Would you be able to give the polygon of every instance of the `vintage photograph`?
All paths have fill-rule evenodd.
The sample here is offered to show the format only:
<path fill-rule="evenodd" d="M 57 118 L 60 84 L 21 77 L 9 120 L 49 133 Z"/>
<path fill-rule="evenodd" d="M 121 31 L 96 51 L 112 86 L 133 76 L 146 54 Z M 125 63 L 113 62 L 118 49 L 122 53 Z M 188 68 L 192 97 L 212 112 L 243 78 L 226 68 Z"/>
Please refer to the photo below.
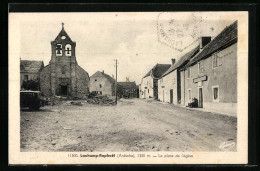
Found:
<path fill-rule="evenodd" d="M 120 12 L 98 13 L 18 13 L 9 15 L 9 20 L 14 22 L 9 26 L 16 48 L 9 48 L 9 59 L 16 61 L 17 70 L 15 83 L 19 108 L 17 114 L 18 145 L 20 153 L 29 152 L 89 152 L 88 154 L 98 152 L 149 152 L 231 152 L 235 153 L 239 151 L 238 129 L 239 109 L 238 110 L 240 75 L 244 74 L 239 65 L 239 40 L 244 39 L 246 44 L 246 38 L 239 34 L 239 25 L 244 25 L 239 20 L 239 15 L 230 15 L 226 13 L 192 12 L 136 12 L 132 13 Z M 243 53 L 246 61 L 248 56 Z"/>

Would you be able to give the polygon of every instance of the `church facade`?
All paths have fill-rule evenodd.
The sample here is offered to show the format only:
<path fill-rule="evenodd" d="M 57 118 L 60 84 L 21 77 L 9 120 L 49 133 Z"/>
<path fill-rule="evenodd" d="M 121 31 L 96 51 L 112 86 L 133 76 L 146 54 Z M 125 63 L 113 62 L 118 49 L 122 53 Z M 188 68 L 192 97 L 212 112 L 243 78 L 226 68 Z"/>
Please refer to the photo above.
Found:
<path fill-rule="evenodd" d="M 48 65 L 41 71 L 40 76 L 40 85 L 43 95 L 48 97 L 57 95 L 59 96 L 63 96 L 75 98 L 82 98 L 86 97 L 89 93 L 89 85 L 90 79 L 88 73 L 82 68 L 78 64 L 76 60 L 76 56 L 75 52 L 76 42 L 72 41 L 68 34 L 66 32 L 64 28 L 64 24 L 62 24 L 62 29 L 54 41 L 51 42 L 51 50 L 52 54 L 51 59 Z"/>

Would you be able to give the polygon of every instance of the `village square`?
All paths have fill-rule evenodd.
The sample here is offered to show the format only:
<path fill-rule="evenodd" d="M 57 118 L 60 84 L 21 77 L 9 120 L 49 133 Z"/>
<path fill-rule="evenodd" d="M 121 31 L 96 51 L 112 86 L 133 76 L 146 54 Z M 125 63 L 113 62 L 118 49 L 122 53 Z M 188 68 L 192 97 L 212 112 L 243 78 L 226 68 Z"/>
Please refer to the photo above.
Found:
<path fill-rule="evenodd" d="M 42 61 L 28 60 L 22 56 L 20 60 L 20 86 L 21 90 L 20 131 L 20 147 L 22 152 L 38 151 L 42 152 L 53 151 L 177 151 L 236 151 L 237 131 L 237 21 L 233 21 L 230 25 L 226 25 L 216 36 L 200 36 L 195 43 L 194 47 L 185 49 L 180 57 L 176 59 L 174 53 L 167 63 L 161 63 L 159 58 L 151 68 L 145 69 L 137 66 L 131 70 L 144 70 L 145 74 L 140 77 L 140 81 L 134 80 L 132 75 L 124 75 L 118 79 L 116 74 L 122 74 L 116 70 L 124 61 L 115 59 L 112 66 L 114 74 L 106 73 L 106 68 L 90 73 L 77 61 L 76 44 L 77 40 L 73 40 L 66 31 L 65 23 L 62 23 L 60 33 L 50 41 L 50 47 L 51 55 L 47 64 Z M 34 92 L 41 101 L 36 104 L 30 101 Z"/>

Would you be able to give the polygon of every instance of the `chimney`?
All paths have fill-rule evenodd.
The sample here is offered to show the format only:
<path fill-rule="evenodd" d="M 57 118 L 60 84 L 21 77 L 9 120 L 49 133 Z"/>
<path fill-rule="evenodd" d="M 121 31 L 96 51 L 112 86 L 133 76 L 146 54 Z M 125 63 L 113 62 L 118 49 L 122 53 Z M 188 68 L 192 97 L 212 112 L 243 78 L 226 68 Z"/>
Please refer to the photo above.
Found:
<path fill-rule="evenodd" d="M 172 61 L 172 65 L 174 65 L 176 60 L 174 59 L 176 58 L 172 58 L 171 61 Z"/>
<path fill-rule="evenodd" d="M 204 48 L 211 40 L 211 37 L 201 37 L 200 42 L 200 49 Z"/>
<path fill-rule="evenodd" d="M 103 75 L 104 74 L 104 70 L 102 70 Z"/>

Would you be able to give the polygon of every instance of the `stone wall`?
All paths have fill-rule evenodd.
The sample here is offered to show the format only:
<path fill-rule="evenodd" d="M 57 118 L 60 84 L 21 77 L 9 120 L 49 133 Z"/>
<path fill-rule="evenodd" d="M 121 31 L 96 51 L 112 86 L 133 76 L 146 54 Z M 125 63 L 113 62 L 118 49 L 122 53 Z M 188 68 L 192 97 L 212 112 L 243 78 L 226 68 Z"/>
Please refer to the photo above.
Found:
<path fill-rule="evenodd" d="M 90 79 L 90 92 L 96 91 L 101 92 L 102 92 L 102 95 L 109 95 L 113 96 L 115 94 L 114 91 L 114 84 L 110 82 L 107 78 L 103 76 L 102 77 L 98 76 L 100 77 L 95 77 L 91 76 Z"/>
<path fill-rule="evenodd" d="M 77 97 L 80 98 L 85 98 L 87 97 L 89 93 L 90 79 L 88 73 L 82 68 L 78 65 L 76 65 L 76 71 L 77 87 Z"/>
<path fill-rule="evenodd" d="M 48 97 L 52 95 L 51 92 L 51 85 L 50 74 L 51 76 L 50 71 L 50 67 L 48 64 L 40 73 L 40 87 L 41 91 L 43 94 L 43 95 Z"/>

